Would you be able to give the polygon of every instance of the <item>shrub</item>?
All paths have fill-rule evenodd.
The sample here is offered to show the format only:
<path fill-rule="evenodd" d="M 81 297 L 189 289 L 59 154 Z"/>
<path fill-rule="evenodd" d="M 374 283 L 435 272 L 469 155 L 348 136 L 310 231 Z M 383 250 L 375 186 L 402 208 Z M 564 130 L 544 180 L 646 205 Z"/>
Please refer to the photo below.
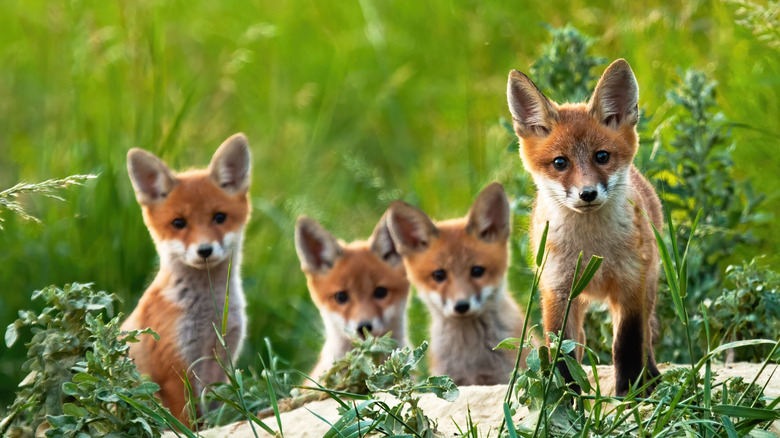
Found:
<path fill-rule="evenodd" d="M 44 299 L 46 306 L 39 315 L 31 311 L 19 311 L 20 318 L 6 328 L 5 343 L 10 346 L 18 340 L 20 328 L 28 327 L 34 335 L 28 345 L 27 361 L 22 368 L 31 373 L 21 384 L 14 403 L 10 406 L 8 417 L 3 420 L 0 431 L 13 436 L 27 436 L 45 431 L 48 437 L 124 436 L 159 437 L 164 425 L 153 417 L 144 414 L 126 402 L 121 396 L 129 397 L 136 403 L 154 411 L 162 409 L 155 399 L 154 393 L 159 389 L 157 385 L 141 378 L 133 363 L 127 356 L 128 342 L 137 341 L 137 336 L 150 330 L 121 332 L 119 326 L 120 315 L 113 316 L 114 295 L 93 291 L 91 284 L 72 283 L 62 288 L 51 286 L 35 292 L 32 299 Z M 108 322 L 103 321 L 104 316 L 110 318 Z"/>

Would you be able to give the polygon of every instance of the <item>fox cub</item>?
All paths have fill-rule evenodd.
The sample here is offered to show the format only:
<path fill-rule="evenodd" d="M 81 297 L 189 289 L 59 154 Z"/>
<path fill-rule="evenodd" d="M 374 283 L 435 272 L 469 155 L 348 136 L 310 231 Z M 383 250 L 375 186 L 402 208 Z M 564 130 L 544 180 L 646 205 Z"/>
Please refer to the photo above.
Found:
<path fill-rule="evenodd" d="M 437 375 L 449 375 L 457 385 L 488 385 L 508 382 L 517 355 L 509 350 L 492 350 L 505 338 L 520 336 L 523 324 L 523 314 L 506 289 L 506 276 L 509 258 L 508 243 L 510 232 L 510 209 L 503 187 L 497 183 L 492 183 L 483 190 L 465 218 L 433 223 L 424 212 L 401 201 L 391 203 L 388 222 L 391 235 L 402 257 L 410 279 L 431 313 L 431 372 Z"/>
<path fill-rule="evenodd" d="M 578 255 L 582 250 L 585 261 L 595 254 L 603 257 L 603 264 L 587 288 L 573 303 L 564 336 L 584 344 L 583 316 L 590 299 L 607 300 L 612 311 L 614 336 L 613 351 L 617 395 L 625 395 L 630 385 L 636 383 L 643 369 L 651 377 L 658 376 L 652 345 L 657 333 L 655 306 L 659 266 L 657 246 L 651 226 L 641 211 L 646 212 L 657 229 L 662 227 L 661 203 L 652 187 L 632 163 L 638 147 L 638 84 L 626 60 L 619 59 L 612 63 L 602 75 L 588 103 L 558 105 L 549 100 L 526 75 L 514 70 L 509 75 L 507 95 L 515 131 L 520 140 L 520 153 L 524 166 L 532 175 L 538 190 L 532 216 L 530 232 L 534 243 L 538 245 L 546 222 L 550 222 L 547 243 L 549 257 L 541 279 L 544 332 L 558 332 L 561 328 Z M 561 373 L 568 381 L 572 380 L 566 366 L 558 366 Z M 582 358 L 582 348 L 575 352 L 578 360 Z"/>
<path fill-rule="evenodd" d="M 188 374 L 197 395 L 205 385 L 224 380 L 224 373 L 213 358 L 216 351 L 224 361 L 228 356 L 218 342 L 212 323 L 220 327 L 227 285 L 230 294 L 225 341 L 233 358 L 239 354 L 245 334 L 245 302 L 240 279 L 241 250 L 244 227 L 248 220 L 250 211 L 248 192 L 250 177 L 250 154 L 247 139 L 243 134 L 236 134 L 226 140 L 215 153 L 207 169 L 175 173 L 153 154 L 140 149 L 131 149 L 128 154 L 128 172 L 146 223 L 158 251 L 160 263 L 159 272 L 123 325 L 124 330 L 150 327 L 160 336 L 159 341 L 145 335 L 139 343 L 131 344 L 129 353 L 141 373 L 148 374 L 160 387 L 159 396 L 172 413 L 186 423 L 184 373 Z"/>
<path fill-rule="evenodd" d="M 377 338 L 391 332 L 399 347 L 407 346 L 405 311 L 410 286 L 400 257 L 390 237 L 384 215 L 376 226 L 368 241 L 358 241 L 347 244 L 338 241 L 317 222 L 302 215 L 297 222 L 295 232 L 295 245 L 312 299 L 320 311 L 326 330 L 326 339 L 317 364 L 310 375 L 317 380 L 338 359 L 352 349 L 351 342 L 355 336 L 365 337 L 364 330 Z"/>

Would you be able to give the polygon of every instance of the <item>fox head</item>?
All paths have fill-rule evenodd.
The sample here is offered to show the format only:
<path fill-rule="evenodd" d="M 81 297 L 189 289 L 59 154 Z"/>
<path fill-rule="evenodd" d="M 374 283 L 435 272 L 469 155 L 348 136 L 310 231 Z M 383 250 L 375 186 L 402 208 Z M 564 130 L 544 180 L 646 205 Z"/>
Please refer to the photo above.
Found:
<path fill-rule="evenodd" d="M 510 211 L 506 195 L 501 184 L 492 183 L 481 192 L 465 218 L 434 223 L 424 212 L 401 201 L 393 201 L 388 212 L 388 229 L 403 259 L 410 279 L 430 309 L 446 317 L 465 317 L 477 315 L 504 291 L 508 259 L 508 240 L 510 233 Z"/>
<path fill-rule="evenodd" d="M 509 74 L 507 97 L 515 132 L 521 141 L 520 154 L 525 167 L 532 175 L 541 195 L 581 214 L 595 211 L 612 202 L 624 200 L 629 171 L 638 146 L 636 127 L 638 120 L 638 85 L 630 66 L 624 59 L 618 59 L 611 64 L 602 75 L 591 98 L 588 103 L 558 105 L 548 99 L 525 74 L 513 69 Z"/>
<path fill-rule="evenodd" d="M 138 201 L 142 208 L 144 220 L 156 245 L 162 264 L 181 263 L 201 270 L 222 263 L 240 250 L 244 226 L 248 220 L 250 208 L 248 193 L 250 178 L 250 153 L 246 137 L 239 133 L 225 140 L 215 153 L 207 169 L 186 171 L 178 174 L 170 170 L 162 160 L 147 151 L 135 148 L 129 151 L 127 157 L 128 172 Z"/>
<path fill-rule="evenodd" d="M 364 336 L 364 330 L 375 336 L 382 336 L 395 327 L 394 335 L 402 336 L 406 305 L 410 286 L 405 273 L 404 267 L 388 232 L 385 216 L 378 223 L 368 241 L 359 241 L 348 244 L 338 241 L 315 220 L 302 216 L 297 220 L 295 232 L 295 245 L 312 299 L 320 310 L 329 333 L 348 337 Z"/>

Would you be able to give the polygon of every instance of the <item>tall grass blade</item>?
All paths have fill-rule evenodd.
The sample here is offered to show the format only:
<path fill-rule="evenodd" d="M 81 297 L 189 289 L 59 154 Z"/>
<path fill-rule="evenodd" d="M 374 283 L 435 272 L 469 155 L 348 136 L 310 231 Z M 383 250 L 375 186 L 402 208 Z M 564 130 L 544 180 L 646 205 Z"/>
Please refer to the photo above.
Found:
<path fill-rule="evenodd" d="M 573 288 L 570 297 L 571 300 L 575 299 L 581 294 L 597 272 L 603 260 L 602 257 L 593 255 L 591 258 L 581 276 L 576 282 L 576 284 Z M 580 252 L 580 257 L 583 255 Z M 578 261 L 578 268 L 579 266 L 579 259 Z"/>
<path fill-rule="evenodd" d="M 280 416 L 277 399 L 274 387 L 271 380 L 275 375 L 272 370 L 268 368 L 261 354 L 257 354 L 265 371 L 265 378 L 267 386 L 268 393 L 270 400 L 271 405 L 279 428 L 279 432 L 282 436 L 283 434 L 282 422 Z"/>
<path fill-rule="evenodd" d="M 762 420 L 762 421 L 769 420 L 776 420 L 780 419 L 780 413 L 776 410 L 765 409 L 743 406 L 718 404 L 718 405 L 713 406 L 712 411 L 714 414 L 740 418 Z"/>
<path fill-rule="evenodd" d="M 676 235 L 676 231 L 671 217 L 671 209 L 667 207 L 663 209 L 665 214 L 666 222 L 670 238 L 675 264 L 677 267 L 681 266 L 681 262 L 679 254 Z"/>
<path fill-rule="evenodd" d="M 537 267 L 541 266 L 544 256 L 544 252 L 546 244 L 547 237 L 549 229 L 549 221 L 545 222 L 545 226 L 537 252 L 536 259 L 536 265 Z"/>
<path fill-rule="evenodd" d="M 232 261 L 233 256 L 231 252 L 230 260 L 229 258 L 228 264 L 227 279 L 225 289 L 225 295 L 223 312 L 222 319 L 222 329 L 221 333 L 223 338 L 226 336 L 229 304 L 230 280 L 231 277 Z"/>
<path fill-rule="evenodd" d="M 197 435 L 175 417 L 166 409 L 161 409 L 159 413 L 146 406 L 141 404 L 126 396 L 121 394 L 115 394 L 121 399 L 143 413 L 163 423 L 173 426 L 172 430 L 178 437 L 180 433 L 189 438 L 197 438 Z"/>
<path fill-rule="evenodd" d="M 504 402 L 503 404 L 504 420 L 507 425 L 508 429 L 508 434 L 510 438 L 517 438 L 517 433 L 513 421 L 508 403 Z"/>

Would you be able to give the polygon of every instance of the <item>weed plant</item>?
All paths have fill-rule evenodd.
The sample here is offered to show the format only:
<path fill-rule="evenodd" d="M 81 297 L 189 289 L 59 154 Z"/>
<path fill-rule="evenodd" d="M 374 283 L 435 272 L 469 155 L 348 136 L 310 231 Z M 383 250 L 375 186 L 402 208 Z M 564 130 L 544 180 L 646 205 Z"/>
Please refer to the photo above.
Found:
<path fill-rule="evenodd" d="M 95 292 L 90 284 L 73 283 L 61 288 L 51 286 L 35 292 L 32 298 L 44 300 L 46 306 L 40 314 L 30 311 L 20 311 L 18 320 L 8 326 L 5 335 L 6 345 L 11 346 L 19 339 L 19 330 L 28 329 L 34 334 L 28 345 L 28 359 L 22 369 L 30 375 L 20 384 L 16 397 L 0 427 L 3 436 L 30 436 L 45 433 L 49 437 L 72 437 L 95 436 L 116 437 L 125 436 L 158 437 L 166 425 L 158 417 L 149 416 L 135 407 L 140 406 L 154 413 L 163 410 L 155 400 L 154 393 L 159 389 L 158 385 L 143 379 L 127 356 L 128 342 L 136 342 L 141 334 L 157 336 L 149 330 L 134 330 L 122 335 L 119 327 L 121 315 L 114 315 L 114 296 L 101 291 Z"/>

